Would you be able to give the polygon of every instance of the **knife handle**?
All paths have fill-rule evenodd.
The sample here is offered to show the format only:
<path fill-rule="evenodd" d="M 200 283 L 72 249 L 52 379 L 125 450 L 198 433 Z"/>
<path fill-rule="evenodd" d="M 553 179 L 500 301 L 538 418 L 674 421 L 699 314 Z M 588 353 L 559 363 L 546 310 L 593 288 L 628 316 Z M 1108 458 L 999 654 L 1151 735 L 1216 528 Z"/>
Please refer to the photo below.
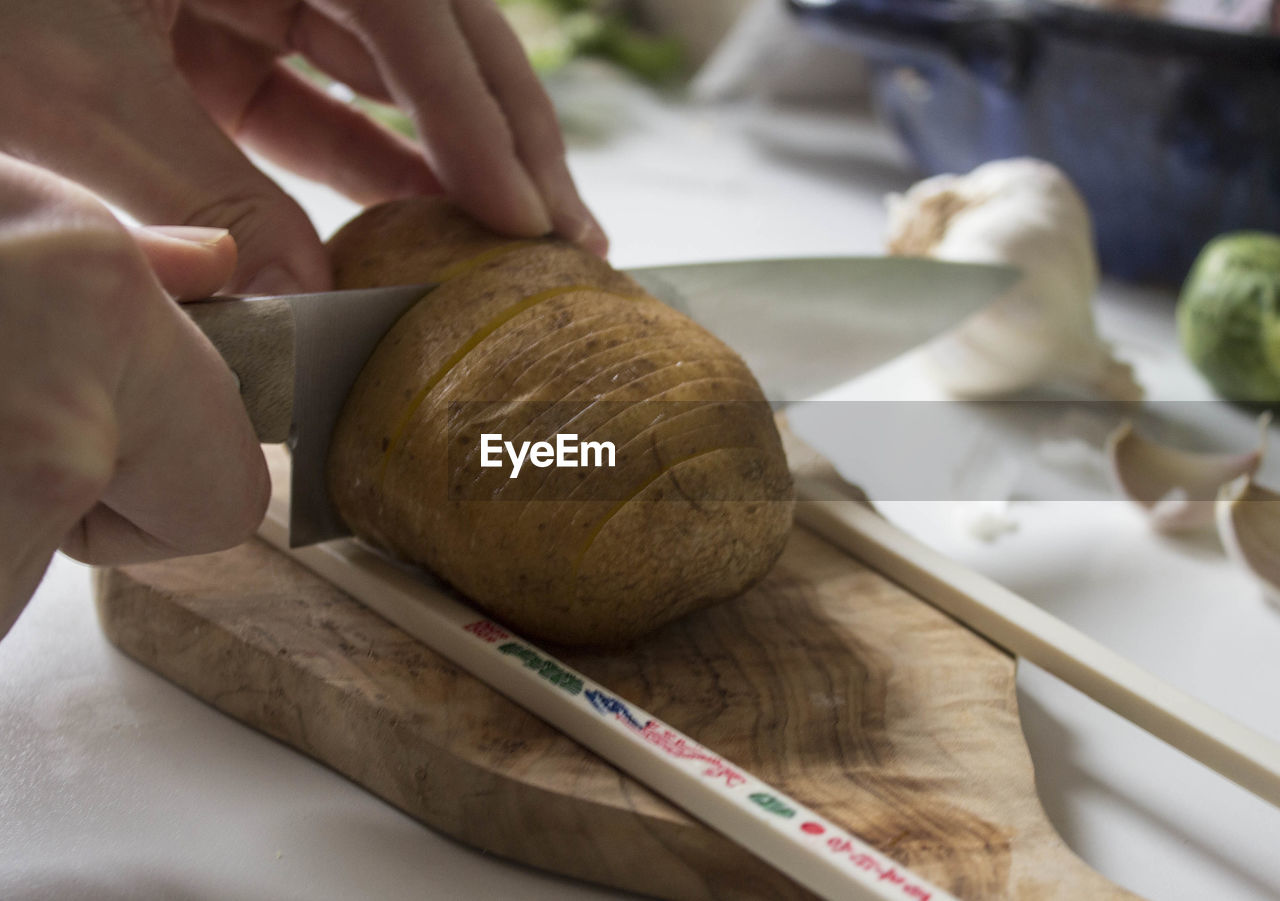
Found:
<path fill-rule="evenodd" d="M 295 319 L 289 303 L 281 298 L 266 296 L 249 298 L 219 298 L 182 303 L 181 307 L 209 339 L 237 378 L 241 396 L 258 439 L 263 443 L 279 443 L 288 440 L 292 419 L 295 370 Z"/>

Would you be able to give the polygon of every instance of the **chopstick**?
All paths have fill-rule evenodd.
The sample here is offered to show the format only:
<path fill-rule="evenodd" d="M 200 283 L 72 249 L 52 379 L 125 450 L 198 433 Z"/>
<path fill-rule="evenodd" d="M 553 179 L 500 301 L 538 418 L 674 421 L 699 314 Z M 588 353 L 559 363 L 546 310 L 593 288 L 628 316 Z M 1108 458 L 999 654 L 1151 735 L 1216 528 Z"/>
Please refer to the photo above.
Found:
<path fill-rule="evenodd" d="M 850 901 L 954 901 L 953 897 L 795 800 L 638 707 L 409 572 L 349 539 L 300 548 L 288 548 L 287 478 L 272 479 L 277 488 L 258 535 L 420 641 L 819 896 Z"/>
<path fill-rule="evenodd" d="M 879 516 L 860 490 L 846 482 L 823 457 L 795 436 L 780 416 L 779 426 L 796 483 L 797 521 L 1009 652 L 1034 663 L 1160 739 L 1273 805 L 1280 806 L 1280 744 L 1175 688 L 1009 590 L 924 545 Z"/>

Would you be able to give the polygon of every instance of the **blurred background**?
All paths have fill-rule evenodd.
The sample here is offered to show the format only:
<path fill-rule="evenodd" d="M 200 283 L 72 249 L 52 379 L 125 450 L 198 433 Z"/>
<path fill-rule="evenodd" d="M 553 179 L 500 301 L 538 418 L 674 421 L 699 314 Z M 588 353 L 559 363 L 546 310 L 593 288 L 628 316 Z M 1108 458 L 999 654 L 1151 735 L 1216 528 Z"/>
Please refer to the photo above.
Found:
<path fill-rule="evenodd" d="M 561 108 L 565 127 L 574 141 L 598 140 L 621 124 L 601 80 L 601 68 L 658 92 L 706 103 L 733 101 L 777 105 L 870 107 L 890 126 L 915 173 L 967 172 L 986 160 L 1028 155 L 1054 162 L 1072 179 L 1090 203 L 1103 270 L 1122 278 L 1169 283 L 1181 281 L 1200 248 L 1218 233 L 1245 228 L 1280 230 L 1280 44 L 1273 35 L 1278 17 L 1273 0 L 700 0 L 499 0 Z"/>

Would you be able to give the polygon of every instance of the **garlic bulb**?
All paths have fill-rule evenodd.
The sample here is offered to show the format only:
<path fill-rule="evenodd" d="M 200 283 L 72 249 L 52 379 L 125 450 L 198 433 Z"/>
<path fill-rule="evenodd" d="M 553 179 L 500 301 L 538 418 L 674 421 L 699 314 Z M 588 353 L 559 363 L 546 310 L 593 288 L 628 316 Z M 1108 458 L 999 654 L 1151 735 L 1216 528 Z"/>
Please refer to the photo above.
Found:
<path fill-rule="evenodd" d="M 1166 446 L 1143 437 L 1126 421 L 1108 439 L 1107 448 L 1113 479 L 1121 492 L 1145 511 L 1156 529 L 1167 533 L 1197 528 L 1211 524 L 1215 515 L 1215 501 L 1224 485 L 1240 477 L 1252 475 L 1259 467 L 1266 450 L 1270 414 L 1263 414 L 1259 419 L 1260 434 L 1258 447 L 1253 451 L 1241 454 L 1192 452 Z"/>
<path fill-rule="evenodd" d="M 1257 578 L 1270 603 L 1280 605 L 1280 493 L 1258 486 L 1247 474 L 1223 487 L 1217 499 L 1216 516 L 1219 535 L 1229 555 L 1246 568 Z"/>
<path fill-rule="evenodd" d="M 1061 170 L 1041 160 L 1022 158 L 985 163 L 966 176 L 939 175 L 917 183 L 904 194 L 888 197 L 890 254 L 924 256 L 953 261 L 1011 264 L 1021 269 L 1024 277 L 997 300 L 925 349 L 925 359 L 936 380 L 952 395 L 970 398 L 1004 395 L 1047 383 L 1084 390 L 1087 394 L 1112 400 L 1137 401 L 1143 394 L 1128 365 L 1114 359 L 1108 346 L 1096 333 L 1091 302 L 1099 280 L 1091 220 L 1082 198 Z"/>

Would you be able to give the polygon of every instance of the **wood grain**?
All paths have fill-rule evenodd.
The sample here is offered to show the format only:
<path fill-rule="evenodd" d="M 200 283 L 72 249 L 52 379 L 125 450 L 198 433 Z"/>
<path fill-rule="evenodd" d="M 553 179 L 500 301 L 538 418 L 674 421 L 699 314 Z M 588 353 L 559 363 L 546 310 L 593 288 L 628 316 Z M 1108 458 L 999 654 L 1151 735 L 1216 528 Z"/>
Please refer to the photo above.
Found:
<path fill-rule="evenodd" d="M 792 432 L 783 416 L 777 420 L 797 489 L 797 520 L 807 528 L 1024 661 L 1030 661 L 1148 732 L 1265 800 L 1280 807 L 1280 743 L 1178 689 L 990 579 L 935 551 L 878 515 L 862 491 L 844 480 L 830 462 Z"/>
<path fill-rule="evenodd" d="M 810 533 L 797 529 L 779 565 L 762 584 L 738 600 L 684 618 L 619 654 L 556 650 L 567 662 L 799 799 L 961 898 L 1100 899 L 1132 897 L 1093 872 L 1065 847 L 1042 813 L 1018 719 L 1011 657 Z M 807 893 L 283 556 L 257 541 L 221 554 L 101 572 L 97 599 L 104 630 L 122 650 L 218 708 L 330 765 L 430 826 L 492 853 L 572 876 L 661 898 L 808 898 Z"/>

